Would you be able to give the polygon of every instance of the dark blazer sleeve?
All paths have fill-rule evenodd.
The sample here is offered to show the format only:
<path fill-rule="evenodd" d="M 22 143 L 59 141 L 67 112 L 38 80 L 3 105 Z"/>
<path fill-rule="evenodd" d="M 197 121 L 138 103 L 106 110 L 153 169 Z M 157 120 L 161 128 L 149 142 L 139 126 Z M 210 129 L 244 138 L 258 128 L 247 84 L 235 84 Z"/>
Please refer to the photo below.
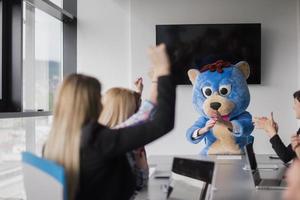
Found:
<path fill-rule="evenodd" d="M 272 145 L 272 147 L 281 160 L 286 163 L 290 161 L 296 157 L 296 153 L 292 150 L 292 147 L 290 143 L 287 147 L 286 147 L 279 136 L 277 134 L 271 138 L 270 141 Z"/>
<path fill-rule="evenodd" d="M 158 78 L 158 101 L 157 110 L 154 116 L 153 120 L 151 120 L 139 125 L 117 129 L 96 129 L 98 128 L 91 129 L 94 133 L 93 141 L 93 145 L 99 152 L 103 156 L 107 157 L 114 156 L 125 153 L 129 151 L 137 148 L 147 144 L 162 136 L 172 130 L 174 126 L 175 106 L 175 86 L 171 77 L 172 76 L 163 76 Z"/>

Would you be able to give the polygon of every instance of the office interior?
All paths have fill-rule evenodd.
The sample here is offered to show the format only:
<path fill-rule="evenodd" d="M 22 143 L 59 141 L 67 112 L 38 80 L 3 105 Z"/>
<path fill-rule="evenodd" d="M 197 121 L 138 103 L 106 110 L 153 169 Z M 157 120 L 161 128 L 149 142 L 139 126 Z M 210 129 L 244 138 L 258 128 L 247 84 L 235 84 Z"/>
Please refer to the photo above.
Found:
<path fill-rule="evenodd" d="M 26 199 L 26 193 L 24 189 L 21 161 L 21 152 L 28 151 L 40 156 L 50 130 L 55 92 L 65 76 L 72 73 L 81 73 L 93 76 L 101 81 L 103 92 L 112 87 L 134 88 L 133 82 L 139 77 L 144 77 L 144 90 L 142 98 L 146 99 L 150 89 L 151 81 L 148 77 L 150 63 L 147 54 L 147 49 L 156 44 L 156 25 L 177 24 L 224 24 L 257 23 L 261 24 L 261 83 L 248 85 L 251 96 L 250 104 L 246 110 L 254 116 L 268 116 L 272 111 L 279 126 L 279 134 L 285 144 L 289 144 L 291 135 L 296 133 L 300 124 L 293 115 L 293 99 L 292 94 L 300 88 L 300 0 L 253 0 L 249 1 L 241 0 L 105 0 L 16 0 L 12 1 L 0 0 L 0 33 L 2 37 L 0 44 L 1 65 L 0 72 L 2 79 L 0 85 L 1 89 L 0 114 L 0 199 Z M 162 156 L 169 159 L 175 156 L 196 158 L 200 151 L 204 147 L 205 143 L 192 144 L 186 140 L 186 130 L 200 117 L 192 105 L 192 85 L 177 85 L 175 127 L 170 133 L 146 146 L 147 155 L 152 162 L 154 171 L 156 162 Z M 253 146 L 258 160 L 264 160 L 267 156 L 275 154 L 268 137 L 262 130 L 254 129 L 252 134 L 255 139 Z M 264 191 L 267 199 L 273 199 L 272 192 Z M 216 199 L 230 199 L 231 197 L 215 195 Z M 281 166 L 281 162 L 277 160 L 269 163 Z M 10 101 L 2 101 L 7 97 Z M 281 198 L 279 193 L 274 194 Z"/>

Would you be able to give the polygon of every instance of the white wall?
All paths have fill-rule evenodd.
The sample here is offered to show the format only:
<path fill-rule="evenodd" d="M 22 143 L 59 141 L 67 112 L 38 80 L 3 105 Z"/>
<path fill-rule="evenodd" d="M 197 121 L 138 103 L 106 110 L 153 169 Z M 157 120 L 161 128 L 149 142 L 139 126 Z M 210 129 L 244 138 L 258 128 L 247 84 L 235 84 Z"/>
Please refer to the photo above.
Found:
<path fill-rule="evenodd" d="M 297 126 L 292 109 L 292 93 L 300 86 L 298 64 L 298 42 L 297 37 L 299 20 L 297 0 L 284 1 L 280 0 L 255 0 L 249 1 L 241 0 L 140 0 L 90 0 L 88 4 L 83 0 L 78 0 L 78 57 L 79 71 L 96 75 L 104 82 L 106 88 L 117 85 L 129 86 L 134 77 L 142 76 L 146 77 L 149 64 L 145 51 L 148 46 L 155 44 L 155 24 L 223 23 L 244 23 L 253 22 L 262 24 L 262 85 L 249 86 L 252 97 L 250 106 L 248 110 L 254 115 L 267 115 L 270 111 L 274 111 L 275 118 L 279 121 L 280 133 L 284 141 L 288 142 L 291 134 L 295 133 Z M 185 138 L 185 131 L 196 120 L 198 115 L 194 110 L 191 103 L 191 86 L 179 86 L 177 90 L 176 123 L 175 129 L 168 135 L 147 146 L 148 154 L 195 154 L 199 152 L 201 145 L 194 145 L 187 142 Z M 269 153 L 273 152 L 266 136 L 260 131 L 254 131 L 256 139 L 255 149 L 257 153 Z M 146 95 L 148 90 L 149 82 L 146 80 Z"/>
<path fill-rule="evenodd" d="M 130 72 L 129 68 L 130 62 L 130 40 L 129 42 L 130 34 L 130 0 L 78 0 L 78 72 L 81 72 L 95 76 L 102 82 L 104 90 L 113 86 L 127 86 L 129 81 Z"/>

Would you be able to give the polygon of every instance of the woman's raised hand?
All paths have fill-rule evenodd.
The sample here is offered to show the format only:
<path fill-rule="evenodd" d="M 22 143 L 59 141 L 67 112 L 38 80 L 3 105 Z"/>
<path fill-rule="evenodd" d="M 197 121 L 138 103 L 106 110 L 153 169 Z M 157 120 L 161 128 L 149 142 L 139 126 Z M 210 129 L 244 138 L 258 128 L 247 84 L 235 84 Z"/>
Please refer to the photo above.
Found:
<path fill-rule="evenodd" d="M 170 63 L 169 58 L 166 51 L 166 47 L 164 44 L 160 44 L 160 45 L 153 47 L 149 48 L 149 56 L 153 69 L 153 76 L 157 77 L 167 75 L 171 74 L 170 73 Z"/>
<path fill-rule="evenodd" d="M 137 93 L 139 93 L 141 95 L 143 91 L 144 86 L 143 83 L 143 78 L 141 77 L 137 79 L 134 83 L 136 89 L 135 89 Z"/>

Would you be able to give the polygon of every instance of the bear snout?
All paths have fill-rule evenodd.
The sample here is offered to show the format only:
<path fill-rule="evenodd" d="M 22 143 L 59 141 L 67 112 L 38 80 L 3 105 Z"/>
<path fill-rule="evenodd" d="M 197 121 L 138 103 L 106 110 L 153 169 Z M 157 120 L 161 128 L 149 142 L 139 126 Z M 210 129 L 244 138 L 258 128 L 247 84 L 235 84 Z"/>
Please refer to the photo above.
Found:
<path fill-rule="evenodd" d="M 221 103 L 217 102 L 214 102 L 210 103 L 210 106 L 212 109 L 217 111 L 221 106 Z"/>

